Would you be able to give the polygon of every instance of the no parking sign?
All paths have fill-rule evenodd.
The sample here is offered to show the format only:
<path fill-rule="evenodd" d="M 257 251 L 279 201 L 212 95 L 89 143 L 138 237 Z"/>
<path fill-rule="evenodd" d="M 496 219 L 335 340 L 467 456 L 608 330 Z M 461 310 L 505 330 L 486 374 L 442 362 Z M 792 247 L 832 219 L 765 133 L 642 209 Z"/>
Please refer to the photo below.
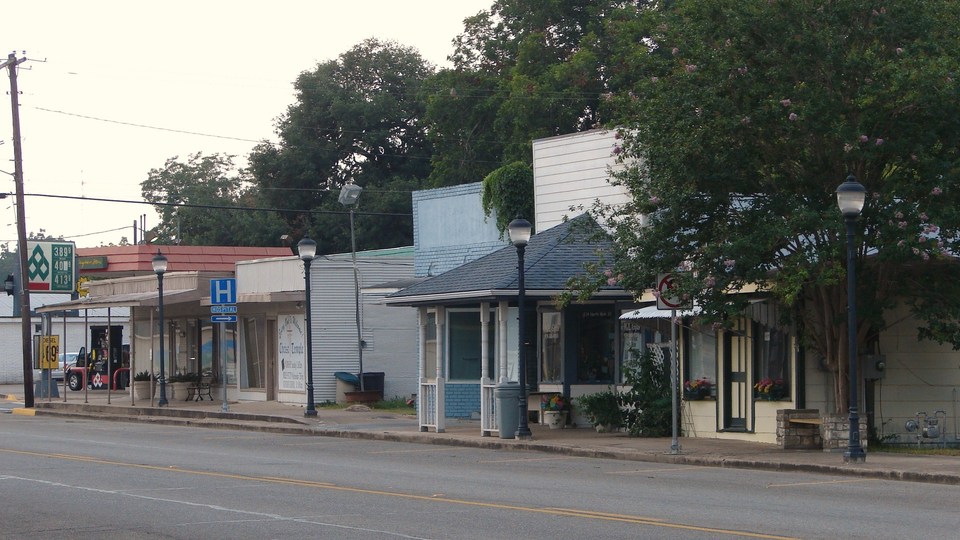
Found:
<path fill-rule="evenodd" d="M 688 300 L 684 300 L 674 292 L 674 280 L 678 278 L 678 275 L 674 273 L 658 274 L 655 290 L 657 291 L 657 309 L 664 310 L 680 310 L 692 308 L 692 302 Z"/>

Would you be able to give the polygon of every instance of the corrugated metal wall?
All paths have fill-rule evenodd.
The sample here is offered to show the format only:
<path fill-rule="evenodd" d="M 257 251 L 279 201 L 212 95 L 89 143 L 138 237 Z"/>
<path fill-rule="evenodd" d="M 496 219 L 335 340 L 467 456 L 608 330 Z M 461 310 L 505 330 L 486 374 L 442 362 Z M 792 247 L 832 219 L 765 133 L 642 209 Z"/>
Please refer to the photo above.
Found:
<path fill-rule="evenodd" d="M 311 267 L 311 293 L 313 352 L 314 396 L 317 401 L 334 401 L 336 396 L 336 381 L 334 373 L 340 370 L 356 374 L 359 370 L 359 358 L 357 344 L 353 267 L 350 261 L 316 260 Z M 389 307 L 377 304 L 383 295 L 361 294 L 360 311 L 363 331 L 362 337 L 366 344 L 363 355 L 365 372 L 385 372 L 385 398 L 416 392 L 416 344 L 417 335 L 416 312 L 409 308 Z M 357 256 L 360 289 L 413 276 L 413 258 L 365 258 Z M 412 378 L 412 390 L 399 391 L 408 384 L 397 385 L 401 381 L 407 381 Z M 377 342 L 381 335 L 385 345 L 378 347 Z"/>

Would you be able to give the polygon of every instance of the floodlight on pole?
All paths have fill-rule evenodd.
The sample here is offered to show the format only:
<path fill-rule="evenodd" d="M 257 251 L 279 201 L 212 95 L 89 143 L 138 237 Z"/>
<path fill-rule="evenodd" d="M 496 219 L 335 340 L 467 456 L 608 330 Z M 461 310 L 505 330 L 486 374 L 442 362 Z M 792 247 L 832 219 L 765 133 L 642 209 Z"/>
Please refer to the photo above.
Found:
<path fill-rule="evenodd" d="M 355 312 L 355 317 L 357 337 L 358 365 L 359 371 L 358 375 L 360 392 L 365 391 L 364 383 L 363 364 L 363 346 L 360 310 L 359 285 L 359 275 L 357 266 L 354 218 L 354 209 L 363 188 L 351 182 L 343 185 L 337 201 L 343 205 L 349 207 L 350 228 L 351 236 L 351 248 L 354 280 Z"/>

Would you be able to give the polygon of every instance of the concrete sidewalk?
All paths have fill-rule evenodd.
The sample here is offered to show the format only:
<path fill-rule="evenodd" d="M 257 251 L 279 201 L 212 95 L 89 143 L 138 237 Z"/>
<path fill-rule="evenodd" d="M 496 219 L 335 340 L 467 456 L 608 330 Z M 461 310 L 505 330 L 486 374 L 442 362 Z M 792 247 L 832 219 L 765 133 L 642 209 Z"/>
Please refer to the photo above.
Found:
<path fill-rule="evenodd" d="M 305 418 L 302 407 L 269 402 L 229 402 L 227 412 L 222 411 L 223 401 L 171 401 L 167 407 L 159 408 L 143 401 L 132 404 L 129 394 L 115 392 L 108 398 L 104 391 L 89 392 L 85 403 L 83 392 L 68 392 L 67 398 L 35 398 L 35 408 L 14 410 L 15 414 L 68 416 L 269 432 L 398 441 L 402 442 L 550 452 L 573 456 L 691 465 L 771 470 L 816 472 L 866 478 L 914 481 L 960 485 L 960 457 L 910 455 L 867 451 L 866 464 L 844 465 L 841 454 L 817 451 L 783 450 L 774 445 L 730 440 L 681 437 L 679 454 L 670 453 L 671 438 L 633 438 L 621 433 L 597 433 L 591 429 L 552 429 L 536 424 L 531 425 L 532 440 L 501 439 L 495 436 L 481 436 L 479 421 L 449 420 L 445 433 L 421 432 L 415 416 L 393 414 L 358 406 L 345 409 L 318 409 L 317 417 Z M 22 393 L 22 386 L 0 385 L 0 399 L 15 402 Z"/>

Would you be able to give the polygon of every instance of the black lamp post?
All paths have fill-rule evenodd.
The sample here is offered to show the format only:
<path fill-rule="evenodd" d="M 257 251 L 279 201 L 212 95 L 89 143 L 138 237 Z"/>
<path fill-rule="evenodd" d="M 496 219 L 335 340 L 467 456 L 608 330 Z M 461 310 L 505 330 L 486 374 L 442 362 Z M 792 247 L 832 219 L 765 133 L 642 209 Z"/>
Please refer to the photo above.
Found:
<path fill-rule="evenodd" d="M 518 261 L 518 333 L 519 337 L 518 350 L 518 364 L 520 389 L 519 410 L 519 420 L 516 439 L 529 439 L 533 437 L 528 425 L 525 344 L 525 311 L 524 258 L 525 248 L 531 236 L 532 228 L 530 222 L 518 216 L 508 226 L 510 240 L 517 247 Z"/>
<path fill-rule="evenodd" d="M 316 254 L 317 243 L 309 238 L 303 238 L 298 244 L 298 253 L 304 264 L 305 288 L 305 313 L 306 336 L 306 363 L 307 373 L 306 378 L 307 404 L 304 416 L 316 416 L 317 412 L 314 402 L 313 369 L 312 352 L 311 295 L 310 266 Z"/>
<path fill-rule="evenodd" d="M 158 406 L 162 407 L 168 405 L 165 389 L 165 378 L 164 327 L 165 323 L 164 316 L 163 278 L 168 266 L 168 260 L 158 249 L 157 253 L 152 260 L 152 267 L 157 276 L 158 282 L 159 339 L 160 372 L 159 379 L 159 397 Z"/>
<path fill-rule="evenodd" d="M 849 433 L 848 448 L 843 455 L 844 463 L 865 463 L 866 455 L 861 443 L 859 426 L 858 405 L 857 348 L 857 324 L 855 258 L 855 233 L 854 226 L 863 208 L 865 200 L 865 189 L 852 174 L 836 190 L 837 202 L 846 224 L 847 260 L 849 370 Z"/>

